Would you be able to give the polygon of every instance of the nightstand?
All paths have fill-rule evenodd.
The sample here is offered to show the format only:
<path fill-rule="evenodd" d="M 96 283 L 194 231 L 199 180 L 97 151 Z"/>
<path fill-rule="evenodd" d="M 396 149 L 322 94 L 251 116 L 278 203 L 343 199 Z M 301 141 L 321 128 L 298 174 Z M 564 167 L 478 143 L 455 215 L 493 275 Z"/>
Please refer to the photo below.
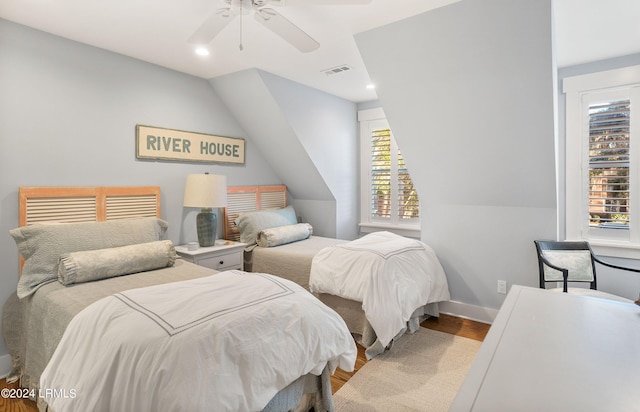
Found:
<path fill-rule="evenodd" d="M 224 240 L 216 240 L 215 245 L 210 247 L 200 247 L 195 250 L 188 250 L 186 245 L 175 246 L 176 253 L 187 261 L 206 267 L 220 271 L 235 269 L 243 270 L 243 251 L 247 244 Z"/>

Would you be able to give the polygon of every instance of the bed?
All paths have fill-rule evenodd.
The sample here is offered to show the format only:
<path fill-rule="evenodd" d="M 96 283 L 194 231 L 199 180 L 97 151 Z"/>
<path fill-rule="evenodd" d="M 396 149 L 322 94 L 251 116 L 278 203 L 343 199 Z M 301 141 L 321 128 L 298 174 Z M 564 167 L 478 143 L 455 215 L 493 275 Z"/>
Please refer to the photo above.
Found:
<path fill-rule="evenodd" d="M 370 359 L 387 349 L 406 332 L 414 333 L 426 317 L 439 315 L 438 302 L 450 299 L 446 278 L 441 266 L 431 248 L 417 240 L 398 237 L 387 232 L 368 235 L 361 239 L 351 241 L 315 236 L 311 226 L 301 222 L 295 211 L 287 202 L 286 185 L 269 186 L 244 186 L 228 187 L 228 205 L 225 211 L 225 239 L 247 243 L 244 254 L 244 270 L 273 274 L 293 281 L 315 293 L 318 298 L 342 316 L 353 335 L 365 349 L 366 358 Z M 375 319 L 375 312 L 385 312 L 391 302 L 383 297 L 384 307 L 379 297 L 369 297 L 345 293 L 337 288 L 311 287 L 312 275 L 318 275 L 325 266 L 318 261 L 322 255 L 332 254 L 337 261 L 336 267 L 323 272 L 331 272 L 334 278 L 336 270 L 342 270 L 344 279 L 349 278 L 342 263 L 351 255 L 363 260 L 363 255 L 370 254 L 384 256 L 378 266 L 396 262 L 399 256 L 396 252 L 401 249 L 419 249 L 411 257 L 418 256 L 418 260 L 409 261 L 409 268 L 400 268 L 395 271 L 415 272 L 415 278 L 385 286 L 387 291 L 393 289 L 420 302 L 415 304 L 404 302 L 404 307 L 384 319 Z M 354 266 L 372 267 L 368 261 L 357 261 Z M 390 253 L 382 243 L 378 241 L 388 241 L 392 248 Z M 350 255 L 340 255 L 351 248 Z M 361 276 L 369 276 L 363 272 Z"/>
<path fill-rule="evenodd" d="M 172 242 L 162 239 L 168 224 L 160 219 L 160 191 L 158 187 L 87 187 L 79 188 L 19 188 L 20 226 L 11 232 L 22 255 L 19 287 L 3 306 L 3 332 L 14 366 L 7 381 L 21 380 L 21 386 L 28 389 L 41 410 L 225 410 L 333 410 L 329 377 L 336 367 L 352 371 L 356 355 L 354 340 L 340 317 L 297 284 L 268 274 L 233 271 L 218 272 L 177 259 Z"/>

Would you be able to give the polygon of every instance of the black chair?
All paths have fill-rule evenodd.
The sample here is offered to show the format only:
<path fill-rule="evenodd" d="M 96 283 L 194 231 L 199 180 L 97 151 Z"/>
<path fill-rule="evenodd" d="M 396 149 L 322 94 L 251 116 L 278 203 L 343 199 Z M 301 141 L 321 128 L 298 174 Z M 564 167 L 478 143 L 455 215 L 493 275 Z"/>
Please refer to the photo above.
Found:
<path fill-rule="evenodd" d="M 540 288 L 546 289 L 546 282 L 563 282 L 562 292 L 569 292 L 630 302 L 634 301 L 625 298 L 603 292 L 597 291 L 596 263 L 612 268 L 640 273 L 640 269 L 620 266 L 605 261 L 595 255 L 588 242 L 584 241 L 547 241 L 535 240 L 539 266 Z M 589 283 L 589 289 L 583 288 L 568 288 L 568 282 L 584 282 Z"/>

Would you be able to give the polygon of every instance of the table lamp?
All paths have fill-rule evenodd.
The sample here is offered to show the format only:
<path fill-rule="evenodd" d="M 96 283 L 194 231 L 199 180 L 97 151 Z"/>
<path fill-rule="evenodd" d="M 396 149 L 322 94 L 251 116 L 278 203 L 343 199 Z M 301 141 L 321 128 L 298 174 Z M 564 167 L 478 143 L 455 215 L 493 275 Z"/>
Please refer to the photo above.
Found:
<path fill-rule="evenodd" d="M 217 219 L 215 213 L 211 209 L 226 207 L 227 201 L 227 197 L 226 176 L 217 175 L 206 174 L 191 174 L 187 175 L 184 196 L 183 207 L 196 207 L 201 209 L 196 218 L 197 233 L 199 246 L 204 247 L 214 246 L 217 233 Z"/>

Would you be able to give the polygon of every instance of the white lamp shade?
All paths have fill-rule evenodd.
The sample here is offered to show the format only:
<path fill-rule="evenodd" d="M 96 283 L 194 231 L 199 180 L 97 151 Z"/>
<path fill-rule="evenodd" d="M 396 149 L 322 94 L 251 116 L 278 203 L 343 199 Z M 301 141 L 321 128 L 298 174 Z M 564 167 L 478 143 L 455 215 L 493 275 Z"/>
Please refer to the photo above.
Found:
<path fill-rule="evenodd" d="M 226 207 L 227 203 L 227 193 L 226 176 L 221 175 L 199 174 L 191 174 L 187 176 L 185 188 L 183 207 L 211 208 L 217 208 Z"/>

